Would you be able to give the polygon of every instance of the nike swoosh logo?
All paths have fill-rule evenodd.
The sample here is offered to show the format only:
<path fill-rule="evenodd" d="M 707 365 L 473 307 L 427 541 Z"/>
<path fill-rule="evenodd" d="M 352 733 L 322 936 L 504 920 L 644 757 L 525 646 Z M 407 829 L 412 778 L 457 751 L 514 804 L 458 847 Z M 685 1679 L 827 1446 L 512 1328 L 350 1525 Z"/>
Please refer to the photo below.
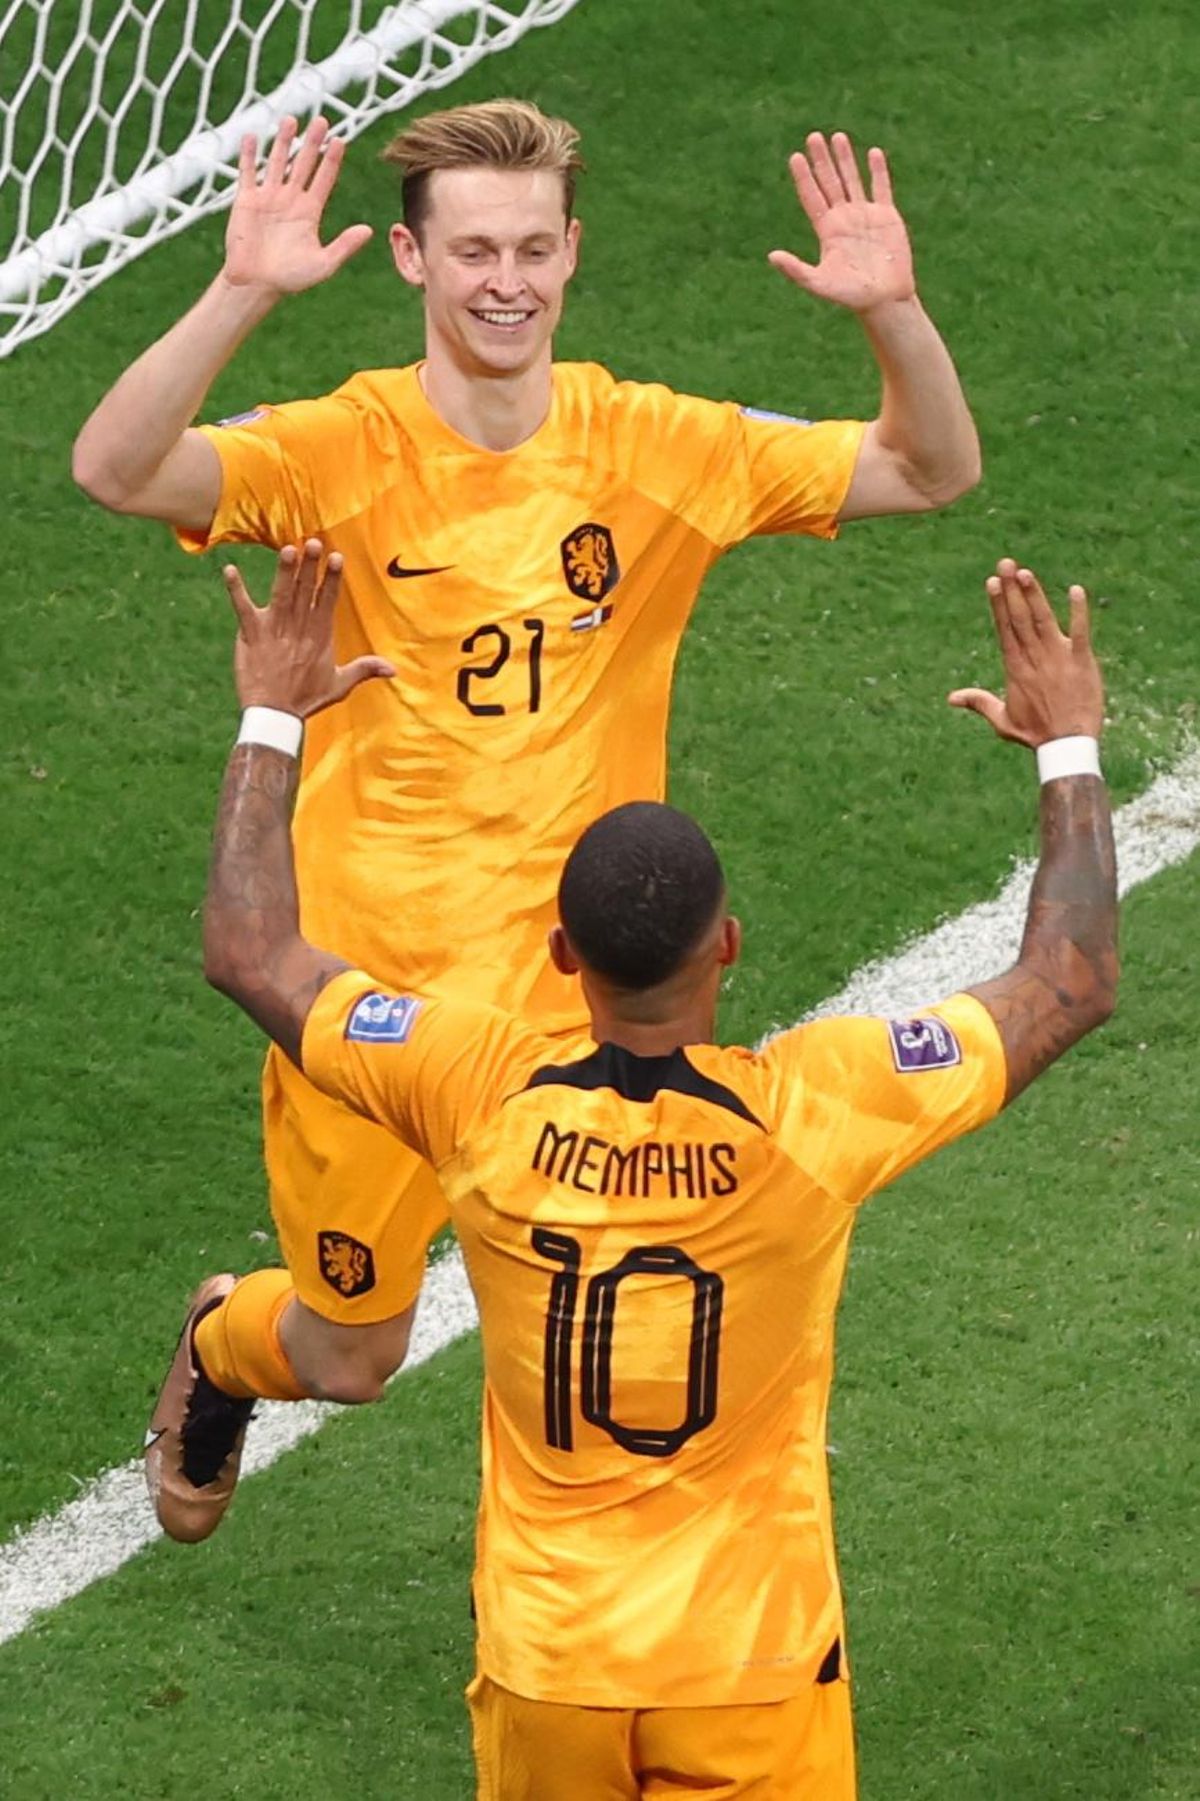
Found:
<path fill-rule="evenodd" d="M 396 557 L 387 565 L 387 575 L 394 579 L 402 579 L 414 577 L 425 576 L 446 572 L 455 566 L 450 565 L 422 568 L 411 568 L 403 566 Z"/>

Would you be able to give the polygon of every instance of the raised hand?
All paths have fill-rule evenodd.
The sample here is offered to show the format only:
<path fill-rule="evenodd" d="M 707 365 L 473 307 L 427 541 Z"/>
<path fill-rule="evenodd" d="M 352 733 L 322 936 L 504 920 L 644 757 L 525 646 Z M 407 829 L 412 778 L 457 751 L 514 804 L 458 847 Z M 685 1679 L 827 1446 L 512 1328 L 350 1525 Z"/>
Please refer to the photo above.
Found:
<path fill-rule="evenodd" d="M 788 161 L 799 199 L 818 239 L 819 261 L 814 265 L 785 250 L 772 250 L 767 260 L 806 292 L 861 313 L 888 302 L 908 300 L 916 293 L 908 231 L 893 202 L 889 170 L 883 150 L 874 147 L 867 152 L 872 196 L 866 196 L 853 147 L 846 133 L 834 133 L 830 141 L 816 131 L 806 138 L 806 153 L 796 153 Z"/>
<path fill-rule="evenodd" d="M 983 688 L 964 688 L 949 693 L 949 704 L 976 712 L 986 719 L 1000 737 L 1032 748 L 1056 738 L 1079 735 L 1099 737 L 1104 717 L 1103 679 L 1091 645 L 1088 603 L 1084 588 L 1074 584 L 1069 590 L 1070 619 L 1068 635 L 1063 633 L 1036 575 L 1004 558 L 986 584 L 1004 663 L 1007 690 L 1003 698 Z"/>
<path fill-rule="evenodd" d="M 344 666 L 335 665 L 333 649 L 333 616 L 341 581 L 342 557 L 331 552 L 318 588 L 317 578 L 324 546 L 312 538 L 304 544 L 302 554 L 290 545 L 280 552 L 268 605 L 259 609 L 251 599 L 235 565 L 226 565 L 222 573 L 240 627 L 234 655 L 235 678 L 241 707 L 265 706 L 306 718 L 344 698 L 360 681 L 394 675 L 394 666 L 378 656 L 363 656 Z"/>
<path fill-rule="evenodd" d="M 248 133 L 241 141 L 237 190 L 226 232 L 225 280 L 236 286 L 256 286 L 278 295 L 301 292 L 328 279 L 371 238 L 371 227 L 365 224 L 349 226 L 327 245 L 320 241 L 320 227 L 324 208 L 336 183 L 345 152 L 345 141 L 329 137 L 328 121 L 318 117 L 311 122 L 289 166 L 289 156 L 299 127 L 295 118 L 284 118 L 260 178 L 256 169 L 257 139 Z"/>

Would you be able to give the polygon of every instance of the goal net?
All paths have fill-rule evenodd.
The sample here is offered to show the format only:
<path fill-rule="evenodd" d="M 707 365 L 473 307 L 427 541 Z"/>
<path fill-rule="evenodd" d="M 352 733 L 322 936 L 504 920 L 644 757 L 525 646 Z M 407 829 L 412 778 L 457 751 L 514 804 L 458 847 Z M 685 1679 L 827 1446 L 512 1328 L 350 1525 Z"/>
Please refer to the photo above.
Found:
<path fill-rule="evenodd" d="M 269 140 L 283 116 L 325 112 L 336 134 L 352 138 L 378 117 L 452 81 L 484 55 L 506 48 L 529 29 L 558 21 L 578 0 L 191 0 L 0 0 L 0 357 L 48 329 L 98 283 L 156 243 L 228 204 L 235 184 L 239 141 L 247 131 Z"/>

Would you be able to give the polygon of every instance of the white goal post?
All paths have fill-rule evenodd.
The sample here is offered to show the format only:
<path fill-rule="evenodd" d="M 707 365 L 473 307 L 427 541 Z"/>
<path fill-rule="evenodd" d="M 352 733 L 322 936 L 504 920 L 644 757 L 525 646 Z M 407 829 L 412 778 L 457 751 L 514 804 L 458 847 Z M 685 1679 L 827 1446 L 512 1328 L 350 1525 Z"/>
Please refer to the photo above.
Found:
<path fill-rule="evenodd" d="M 92 288 L 151 246 L 230 203 L 241 137 L 248 131 L 269 140 L 283 116 L 325 112 L 338 136 L 354 137 L 376 118 L 452 81 L 484 55 L 504 49 L 528 30 L 560 20 L 576 0 L 189 0 L 0 0 L 0 358 L 49 329 Z"/>

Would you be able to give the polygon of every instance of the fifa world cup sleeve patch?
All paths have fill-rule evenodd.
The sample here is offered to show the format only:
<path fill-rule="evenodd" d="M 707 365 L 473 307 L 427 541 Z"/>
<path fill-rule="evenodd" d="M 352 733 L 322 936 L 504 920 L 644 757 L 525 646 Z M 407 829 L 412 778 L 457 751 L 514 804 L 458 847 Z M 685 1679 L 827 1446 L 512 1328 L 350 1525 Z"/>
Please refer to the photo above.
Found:
<path fill-rule="evenodd" d="M 812 423 L 809 419 L 791 415 L 767 409 L 750 406 L 742 406 L 739 410 L 744 417 L 771 422 L 792 424 L 806 426 Z"/>
<path fill-rule="evenodd" d="M 218 427 L 227 428 L 251 424 L 267 416 L 268 409 L 261 407 L 219 419 L 216 423 Z"/>
<path fill-rule="evenodd" d="M 422 1005 L 421 1001 L 411 996 L 387 995 L 375 992 L 361 996 L 350 1013 L 345 1027 L 344 1038 L 351 1042 L 379 1044 L 403 1044 L 408 1040 Z"/>
<path fill-rule="evenodd" d="M 898 1073 L 909 1073 L 954 1067 L 962 1063 L 962 1051 L 956 1035 L 943 1020 L 934 1016 L 886 1022 L 895 1067 Z"/>

